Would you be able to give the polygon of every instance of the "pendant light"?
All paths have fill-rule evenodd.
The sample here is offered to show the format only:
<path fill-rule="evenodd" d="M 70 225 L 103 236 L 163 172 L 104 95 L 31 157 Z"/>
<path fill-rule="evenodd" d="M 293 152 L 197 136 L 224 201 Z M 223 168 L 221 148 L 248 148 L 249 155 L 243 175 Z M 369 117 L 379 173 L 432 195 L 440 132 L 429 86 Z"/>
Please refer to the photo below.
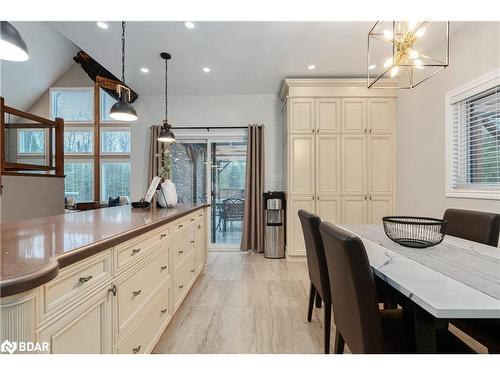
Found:
<path fill-rule="evenodd" d="M 125 121 L 129 122 L 137 120 L 137 114 L 134 108 L 130 103 L 131 94 L 131 90 L 127 87 L 123 85 L 119 84 L 116 89 L 119 95 L 120 99 L 111 107 L 109 116 L 113 119 L 119 121 Z M 122 21 L 122 34 L 121 38 L 122 48 L 122 83 L 125 84 L 125 21 Z"/>
<path fill-rule="evenodd" d="M 175 136 L 171 130 L 171 126 L 168 121 L 168 62 L 171 58 L 170 54 L 163 51 L 160 55 L 165 61 L 165 119 L 163 120 L 163 124 L 158 137 L 158 141 L 168 143 L 175 143 L 176 141 Z"/>
<path fill-rule="evenodd" d="M 29 59 L 28 49 L 26 44 L 18 31 L 13 25 L 8 22 L 4 21 L 0 21 L 0 60 L 17 61 L 25 61 Z"/>

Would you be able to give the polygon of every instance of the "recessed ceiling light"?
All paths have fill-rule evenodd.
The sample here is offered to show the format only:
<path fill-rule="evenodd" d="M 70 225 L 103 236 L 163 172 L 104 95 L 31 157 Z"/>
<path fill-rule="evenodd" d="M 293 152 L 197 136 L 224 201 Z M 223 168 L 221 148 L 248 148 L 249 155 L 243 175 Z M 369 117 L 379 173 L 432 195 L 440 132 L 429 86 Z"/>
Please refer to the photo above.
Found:
<path fill-rule="evenodd" d="M 149 69 L 145 67 L 141 67 L 143 68 L 140 68 L 140 71 L 143 73 L 149 73 Z"/>
<path fill-rule="evenodd" d="M 108 29 L 108 27 L 107 23 L 101 21 L 97 21 L 99 22 L 96 22 L 97 26 L 100 28 L 104 29 Z"/>
<path fill-rule="evenodd" d="M 203 72 L 208 73 L 212 70 L 208 67 L 203 67 Z"/>
<path fill-rule="evenodd" d="M 185 27 L 189 29 L 191 29 L 195 28 L 195 23 L 191 21 L 188 21 L 184 22 Z"/>
<path fill-rule="evenodd" d="M 313 70 L 317 67 L 314 65 L 309 65 L 308 68 L 308 70 Z"/>
<path fill-rule="evenodd" d="M 372 64 L 374 65 L 369 65 L 368 68 L 370 70 L 372 70 L 376 68 L 376 65 Z"/>

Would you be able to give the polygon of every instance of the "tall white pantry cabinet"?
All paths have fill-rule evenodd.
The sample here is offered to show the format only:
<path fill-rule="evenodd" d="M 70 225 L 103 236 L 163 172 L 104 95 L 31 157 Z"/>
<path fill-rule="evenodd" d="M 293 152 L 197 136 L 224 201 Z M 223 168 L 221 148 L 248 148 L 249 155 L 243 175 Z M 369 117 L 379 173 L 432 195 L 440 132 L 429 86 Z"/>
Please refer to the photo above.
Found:
<path fill-rule="evenodd" d="M 358 79 L 284 79 L 280 94 L 283 101 L 283 138 L 286 181 L 287 205 L 287 257 L 291 260 L 295 257 L 305 256 L 305 247 L 302 231 L 297 213 L 301 208 L 319 214 L 322 220 L 337 223 L 381 223 L 381 217 L 392 214 L 394 207 L 394 144 L 396 91 L 388 88 L 366 89 L 366 80 Z"/>

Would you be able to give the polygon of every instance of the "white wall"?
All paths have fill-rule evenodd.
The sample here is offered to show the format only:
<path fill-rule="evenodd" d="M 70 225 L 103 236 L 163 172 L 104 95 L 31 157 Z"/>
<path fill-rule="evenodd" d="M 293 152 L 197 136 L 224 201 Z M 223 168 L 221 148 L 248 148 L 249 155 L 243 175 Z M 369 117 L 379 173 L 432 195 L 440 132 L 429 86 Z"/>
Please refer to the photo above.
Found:
<path fill-rule="evenodd" d="M 396 208 L 398 214 L 441 216 L 447 207 L 481 210 L 500 213 L 500 202 L 493 200 L 445 198 L 445 94 L 450 91 L 495 69 L 500 67 L 500 23 L 490 23 L 470 22 L 461 28 L 450 37 L 450 66 L 429 80 L 412 90 L 401 90 L 398 96 L 397 111 L 396 155 Z"/>
<path fill-rule="evenodd" d="M 265 124 L 266 150 L 266 190 L 278 190 L 283 189 L 283 151 L 281 137 L 281 102 L 277 95 L 175 95 L 169 97 L 169 119 L 173 127 L 192 126 L 245 126 L 251 123 Z M 149 141 L 149 127 L 154 124 L 161 124 L 164 117 L 164 95 L 146 96 L 139 97 L 136 107 L 139 119 L 132 127 L 133 142 L 132 147 L 132 171 L 133 176 L 132 189 L 132 198 L 137 199 L 143 195 L 146 188 Z"/>

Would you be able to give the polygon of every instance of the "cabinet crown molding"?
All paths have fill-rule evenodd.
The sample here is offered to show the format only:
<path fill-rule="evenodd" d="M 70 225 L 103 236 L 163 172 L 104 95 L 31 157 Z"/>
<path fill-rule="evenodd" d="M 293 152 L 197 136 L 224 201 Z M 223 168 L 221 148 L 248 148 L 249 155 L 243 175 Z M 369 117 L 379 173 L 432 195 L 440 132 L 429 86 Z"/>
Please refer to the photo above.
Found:
<path fill-rule="evenodd" d="M 367 82 L 365 78 L 284 78 L 281 84 L 279 95 L 282 101 L 286 101 L 288 97 L 343 97 L 347 96 L 352 97 L 397 97 L 397 90 L 389 87 L 385 88 L 367 89 Z M 379 81 L 384 85 L 388 86 L 393 85 L 393 80 L 387 79 Z"/>

